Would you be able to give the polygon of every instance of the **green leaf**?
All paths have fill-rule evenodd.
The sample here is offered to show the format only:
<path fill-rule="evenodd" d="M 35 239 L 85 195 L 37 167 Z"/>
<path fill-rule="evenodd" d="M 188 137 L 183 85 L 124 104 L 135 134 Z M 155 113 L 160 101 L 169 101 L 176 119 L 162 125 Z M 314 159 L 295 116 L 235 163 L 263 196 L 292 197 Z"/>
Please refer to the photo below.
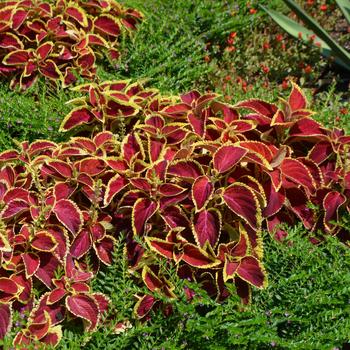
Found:
<path fill-rule="evenodd" d="M 349 58 L 349 62 L 348 64 L 341 60 L 331 48 L 328 44 L 312 31 L 308 29 L 286 16 L 278 12 L 264 7 L 265 6 L 259 5 L 263 10 L 270 15 L 270 17 L 288 33 L 297 39 L 301 39 L 305 42 L 319 48 L 323 56 L 328 57 L 335 56 L 337 64 L 341 65 L 344 69 L 350 70 L 350 55 Z M 315 39 L 311 42 L 309 38 L 315 34 Z M 315 43 L 319 43 L 320 46 L 315 45 Z"/>
<path fill-rule="evenodd" d="M 336 2 L 340 8 L 344 15 L 346 19 L 350 26 L 350 1 L 348 0 L 336 0 Z"/>
<path fill-rule="evenodd" d="M 338 57 L 346 66 L 349 71 L 350 69 L 350 53 L 348 52 L 337 43 L 321 26 L 300 7 L 295 1 L 291 0 L 283 0 L 286 4 L 298 17 L 300 19 L 320 38 L 325 42 L 326 42 L 331 49 L 334 53 L 335 57 Z"/>

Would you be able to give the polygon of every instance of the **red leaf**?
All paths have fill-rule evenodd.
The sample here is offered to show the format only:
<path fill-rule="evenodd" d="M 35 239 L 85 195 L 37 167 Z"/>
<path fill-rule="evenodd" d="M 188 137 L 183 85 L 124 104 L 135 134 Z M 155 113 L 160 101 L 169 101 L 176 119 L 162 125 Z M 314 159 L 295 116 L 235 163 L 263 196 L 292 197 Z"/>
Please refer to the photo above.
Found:
<path fill-rule="evenodd" d="M 84 27 L 85 27 L 89 24 L 88 23 L 87 17 L 85 11 L 81 8 L 77 6 L 68 6 L 70 7 L 66 7 L 65 12 L 68 16 L 74 19 L 81 25 Z"/>
<path fill-rule="evenodd" d="M 1 218 L 4 219 L 9 219 L 16 215 L 20 214 L 28 210 L 29 209 L 29 205 L 27 201 L 20 199 L 16 199 L 11 201 L 11 202 L 7 204 L 1 213 Z"/>
<path fill-rule="evenodd" d="M 199 176 L 194 182 L 192 186 L 192 197 L 196 210 L 197 211 L 201 210 L 204 206 L 205 207 L 208 202 L 211 198 L 214 190 L 214 186 L 213 184 L 207 176 Z"/>
<path fill-rule="evenodd" d="M 292 82 L 293 86 L 292 90 L 290 94 L 289 99 L 288 101 L 291 109 L 293 111 L 301 109 L 305 109 L 307 107 L 307 103 L 306 98 L 299 86 Z"/>
<path fill-rule="evenodd" d="M 115 242 L 114 238 L 110 236 L 106 235 L 103 239 L 99 241 L 94 244 L 95 250 L 98 257 L 103 263 L 107 265 L 111 265 L 113 258 L 113 254 Z"/>
<path fill-rule="evenodd" d="M 44 231 L 40 232 L 37 232 L 31 242 L 31 246 L 36 249 L 40 251 L 52 252 L 57 246 L 57 243 L 53 236 L 49 233 Z"/>
<path fill-rule="evenodd" d="M 106 165 L 103 159 L 89 157 L 75 164 L 78 168 L 80 173 L 88 174 L 88 175 L 92 176 L 96 176 L 100 174 L 105 170 L 106 166 Z"/>
<path fill-rule="evenodd" d="M 188 264 L 194 267 L 201 268 L 210 268 L 220 264 L 220 261 L 215 259 L 215 257 L 209 255 L 207 252 L 200 248 L 190 243 L 184 244 L 182 260 L 186 262 Z"/>
<path fill-rule="evenodd" d="M 142 318 L 144 317 L 151 311 L 157 300 L 152 296 L 150 295 L 145 295 L 141 298 L 140 298 L 138 302 L 136 303 L 134 311 L 137 317 L 141 319 Z"/>
<path fill-rule="evenodd" d="M 111 16 L 106 15 L 102 15 L 95 19 L 94 24 L 95 28 L 104 33 L 112 36 L 117 37 L 120 33 L 120 28 L 116 20 Z"/>
<path fill-rule="evenodd" d="M 229 170 L 239 162 L 244 156 L 247 152 L 245 149 L 231 145 L 224 145 L 217 150 L 214 155 L 213 158 L 214 169 L 216 169 L 219 173 L 223 173 Z"/>
<path fill-rule="evenodd" d="M 73 296 L 68 296 L 66 299 L 66 306 L 69 311 L 74 315 L 85 320 L 88 324 L 86 328 L 87 331 L 91 331 L 95 330 L 99 320 L 99 312 L 98 305 L 95 299 L 87 295 L 75 295 Z"/>
<path fill-rule="evenodd" d="M 41 74 L 50 79 L 54 80 L 58 80 L 63 78 L 61 73 L 55 62 L 51 60 L 47 59 L 45 62 L 40 63 L 39 70 Z"/>
<path fill-rule="evenodd" d="M 315 189 L 314 185 L 314 181 L 308 168 L 302 163 L 296 159 L 289 158 L 285 158 L 281 165 L 281 169 L 284 176 L 296 183 L 301 185 L 305 188 L 312 193 Z"/>
<path fill-rule="evenodd" d="M 56 215 L 57 219 L 71 232 L 76 235 L 80 230 L 83 223 L 83 218 L 82 214 L 80 210 L 76 204 L 70 200 L 66 199 L 61 199 L 54 205 L 53 211 Z"/>
<path fill-rule="evenodd" d="M 54 45 L 53 42 L 45 42 L 45 43 L 39 46 L 36 50 L 37 55 L 38 55 L 41 60 L 45 60 L 49 55 L 53 49 Z"/>
<path fill-rule="evenodd" d="M 175 164 L 169 166 L 168 171 L 168 173 L 177 176 L 181 178 L 190 178 L 195 179 L 203 174 L 203 171 L 200 165 L 200 164 L 195 161 L 191 161 L 189 160 L 187 161 L 178 161 L 174 163 Z"/>
<path fill-rule="evenodd" d="M 265 274 L 258 260 L 255 258 L 251 256 L 247 256 L 242 259 L 237 270 L 237 273 L 240 278 L 255 286 L 259 288 L 263 288 L 266 283 L 265 278 Z"/>
<path fill-rule="evenodd" d="M 94 115 L 87 108 L 83 107 L 78 107 L 74 109 L 64 118 L 64 119 L 61 124 L 60 129 L 60 131 L 64 132 L 69 130 L 79 125 L 91 123 L 94 119 Z"/>
<path fill-rule="evenodd" d="M 124 177 L 118 174 L 109 180 L 109 181 L 107 185 L 104 200 L 104 205 L 107 206 L 111 202 L 115 195 L 117 195 L 121 190 L 127 186 L 128 182 Z"/>
<path fill-rule="evenodd" d="M 22 253 L 21 255 L 25 268 L 26 277 L 28 278 L 35 274 L 37 271 L 39 267 L 40 263 L 40 259 L 37 254 L 31 253 Z"/>
<path fill-rule="evenodd" d="M 206 242 L 209 242 L 210 246 L 214 248 L 219 240 L 221 229 L 222 222 L 221 221 L 221 215 L 219 211 L 214 209 L 210 209 L 208 210 L 204 210 L 194 215 L 194 223 L 193 227 L 196 240 L 200 247 L 204 246 Z"/>
<path fill-rule="evenodd" d="M 255 230 L 259 229 L 260 224 L 260 220 L 261 212 L 259 204 L 257 199 L 252 189 L 246 185 L 239 183 L 235 183 L 225 189 L 223 195 L 224 200 L 229 208 L 237 215 L 242 218 Z"/>
<path fill-rule="evenodd" d="M 251 99 L 244 101 L 240 102 L 233 107 L 238 108 L 244 108 L 252 110 L 267 117 L 272 118 L 276 112 L 278 108 L 274 105 L 258 99 Z"/>
<path fill-rule="evenodd" d="M 28 62 L 29 58 L 29 52 L 25 50 L 14 50 L 16 51 L 12 51 L 3 58 L 3 63 L 7 65 L 24 65 Z"/>
<path fill-rule="evenodd" d="M 12 316 L 11 305 L 7 304 L 0 303 L 0 340 L 4 338 L 7 332 L 9 332 L 11 328 L 12 324 Z"/>
<path fill-rule="evenodd" d="M 136 235 L 139 235 L 143 233 L 145 223 L 146 223 L 149 218 L 153 216 L 158 209 L 158 204 L 154 202 L 147 198 L 138 198 L 133 207 L 132 216 L 133 230 Z"/>
<path fill-rule="evenodd" d="M 5 301 L 5 303 L 10 301 L 17 295 L 20 290 L 19 291 L 19 286 L 15 282 L 8 278 L 2 277 L 0 277 L 0 303 Z"/>
<path fill-rule="evenodd" d="M 271 182 L 268 182 L 264 187 L 265 195 L 266 193 L 267 205 L 263 211 L 263 216 L 265 217 L 269 217 L 277 213 L 282 207 L 285 201 L 285 195 L 283 190 L 281 190 L 277 192 Z"/>
<path fill-rule="evenodd" d="M 151 237 L 147 237 L 146 240 L 152 250 L 165 257 L 169 259 L 173 259 L 173 257 L 174 243 L 165 241 L 157 238 Z"/>
<path fill-rule="evenodd" d="M 323 209 L 325 210 L 324 223 L 325 227 L 329 230 L 331 231 L 333 230 L 335 225 L 330 222 L 333 221 L 337 221 L 338 219 L 338 211 L 341 206 L 346 202 L 346 197 L 342 194 L 338 192 L 334 191 L 327 193 L 323 200 Z"/>
<path fill-rule="evenodd" d="M 91 247 L 92 244 L 90 234 L 87 230 L 83 229 L 75 238 L 70 248 L 70 252 L 73 257 L 79 259 L 88 252 Z"/>

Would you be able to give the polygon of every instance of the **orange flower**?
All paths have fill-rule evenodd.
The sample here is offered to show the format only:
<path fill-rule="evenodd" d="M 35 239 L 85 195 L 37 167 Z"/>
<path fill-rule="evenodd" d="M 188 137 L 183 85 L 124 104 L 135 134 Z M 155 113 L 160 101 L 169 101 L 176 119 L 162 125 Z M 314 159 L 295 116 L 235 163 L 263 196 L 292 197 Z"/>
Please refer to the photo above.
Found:
<path fill-rule="evenodd" d="M 263 72 L 267 74 L 267 72 L 268 74 L 270 70 L 268 66 L 263 65 L 261 66 L 263 71 Z"/>
<path fill-rule="evenodd" d="M 210 61 L 210 57 L 208 55 L 204 56 L 204 58 L 205 62 L 209 62 Z"/>
<path fill-rule="evenodd" d="M 307 74 L 310 74 L 312 71 L 312 67 L 309 65 L 308 65 L 304 68 L 304 72 Z"/>
<path fill-rule="evenodd" d="M 236 32 L 231 32 L 229 35 L 231 39 L 232 37 L 232 39 L 236 37 L 237 33 Z"/>
<path fill-rule="evenodd" d="M 282 89 L 285 90 L 289 88 L 289 85 L 287 80 L 286 79 L 284 80 L 283 81 L 281 85 Z"/>
<path fill-rule="evenodd" d="M 283 39 L 283 35 L 281 34 L 277 34 L 276 36 L 276 40 L 279 42 L 281 42 Z"/>
<path fill-rule="evenodd" d="M 270 44 L 268 42 L 264 42 L 263 44 L 263 48 L 264 50 L 268 50 L 270 48 Z"/>
<path fill-rule="evenodd" d="M 349 112 L 347 108 L 343 107 L 344 108 L 340 108 L 339 112 L 344 115 L 348 114 Z"/>
<path fill-rule="evenodd" d="M 324 4 L 320 6 L 320 10 L 324 12 L 327 11 L 328 7 L 326 4 Z"/>
<path fill-rule="evenodd" d="M 231 76 L 227 75 L 225 78 L 226 81 L 230 81 L 231 80 Z"/>
<path fill-rule="evenodd" d="M 249 11 L 251 15 L 252 13 L 252 15 L 256 13 L 258 11 L 254 8 L 251 8 Z"/>

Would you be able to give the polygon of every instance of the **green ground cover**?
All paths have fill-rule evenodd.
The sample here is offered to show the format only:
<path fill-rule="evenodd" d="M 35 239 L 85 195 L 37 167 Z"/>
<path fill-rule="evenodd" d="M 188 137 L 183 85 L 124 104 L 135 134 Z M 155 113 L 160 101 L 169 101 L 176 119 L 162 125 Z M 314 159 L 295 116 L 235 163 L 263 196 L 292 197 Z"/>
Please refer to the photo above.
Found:
<path fill-rule="evenodd" d="M 94 282 L 94 289 L 109 295 L 112 301 L 112 320 L 110 326 L 102 326 L 92 335 L 82 334 L 82 330 L 73 323 L 65 331 L 59 349 L 202 349 L 340 349 L 345 344 L 350 342 L 350 250 L 334 238 L 330 237 L 316 247 L 309 242 L 302 226 L 289 229 L 288 239 L 280 244 L 264 234 L 264 262 L 269 274 L 269 286 L 263 291 L 253 290 L 253 304 L 242 308 L 237 297 L 231 297 L 221 305 L 210 299 L 194 286 L 198 294 L 193 303 L 188 303 L 184 295 L 173 303 L 173 313 L 168 317 L 155 313 L 149 322 L 141 323 L 133 318 L 134 295 L 140 291 L 128 277 L 127 265 L 123 255 L 123 239 L 119 240 L 113 266 L 102 268 Z M 165 93 L 179 93 L 195 88 L 199 90 L 215 90 L 226 101 L 233 102 L 255 96 L 273 102 L 280 96 L 288 95 L 289 91 L 281 89 L 282 75 L 269 76 L 269 87 L 264 86 L 267 77 L 259 76 L 253 68 L 250 76 L 243 77 L 252 88 L 245 92 L 236 81 L 237 72 L 250 72 L 242 66 L 232 67 L 232 58 L 244 57 L 244 41 L 248 45 L 251 39 L 247 33 L 252 33 L 257 39 L 261 34 L 261 26 L 272 22 L 262 13 L 250 14 L 246 1 L 124 0 L 123 3 L 141 10 L 147 18 L 132 41 L 123 41 L 121 49 L 125 52 L 117 67 L 99 67 L 99 79 L 144 79 Z M 9 90 L 5 82 L 0 87 L 0 150 L 14 146 L 17 141 L 41 138 L 59 141 L 68 136 L 58 133 L 58 126 L 71 107 L 64 104 L 75 95 L 68 90 L 54 91 L 41 83 L 21 95 Z M 314 77 L 303 76 L 312 110 L 317 111 L 315 118 L 328 126 L 338 126 L 350 131 L 350 103 L 344 94 L 336 89 L 336 76 L 324 92 L 312 95 L 318 77 L 315 71 Z M 227 38 L 233 31 L 241 38 L 240 51 L 233 56 L 225 51 Z M 129 320 L 132 327 L 122 334 L 114 334 L 114 324 Z M 269 52 L 271 68 L 280 53 Z M 319 70 L 326 65 L 313 51 L 310 59 L 320 59 Z M 184 282 L 176 279 L 176 289 L 181 293 Z M 247 56 L 246 64 L 254 67 L 256 60 Z M 11 334 L 5 341 L 4 348 L 9 350 Z M 260 1 L 276 7 L 279 1 Z M 308 51 L 308 47 L 299 47 L 303 57 Z M 250 47 L 246 54 L 254 55 L 254 50 Z M 293 54 L 294 50 L 284 53 L 286 57 Z"/>

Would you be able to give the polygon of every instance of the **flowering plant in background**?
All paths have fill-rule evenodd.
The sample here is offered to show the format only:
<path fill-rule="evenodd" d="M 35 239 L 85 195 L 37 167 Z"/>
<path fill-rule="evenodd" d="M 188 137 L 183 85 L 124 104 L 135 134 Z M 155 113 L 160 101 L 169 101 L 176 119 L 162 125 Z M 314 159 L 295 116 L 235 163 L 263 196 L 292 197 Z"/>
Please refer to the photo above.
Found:
<path fill-rule="evenodd" d="M 338 221 L 343 213 L 350 213 L 350 138 L 341 129 L 329 130 L 313 120 L 305 98 L 298 86 L 293 85 L 289 98 L 277 105 L 256 99 L 242 101 L 234 105 L 221 103 L 215 93 L 201 94 L 196 90 L 179 96 L 163 96 L 157 91 L 129 81 L 113 81 L 100 84 L 90 83 L 75 88 L 83 93 L 82 97 L 71 101 L 75 106 L 62 122 L 61 131 L 75 130 L 75 136 L 59 144 L 44 140 L 32 143 L 22 142 L 20 150 L 9 150 L 0 154 L 0 197 L 1 201 L 0 222 L 0 305 L 1 309 L 0 336 L 4 336 L 11 327 L 12 310 L 29 310 L 28 321 L 14 338 L 14 345 L 23 346 L 36 341 L 57 346 L 61 335 L 61 325 L 70 318 L 81 319 L 89 333 L 103 321 L 109 298 L 92 290 L 90 284 L 100 267 L 112 263 L 115 240 L 123 232 L 126 237 L 125 256 L 133 279 L 149 291 L 139 296 L 134 310 L 137 318 L 147 318 L 152 309 L 162 306 L 162 301 L 176 298 L 175 288 L 161 262 L 165 261 L 175 267 L 179 277 L 199 284 L 212 297 L 220 301 L 229 296 L 228 284 L 234 283 L 238 294 L 244 303 L 249 303 L 251 286 L 263 288 L 267 283 L 263 260 L 262 229 L 268 230 L 274 238 L 282 240 L 285 235 L 282 224 L 294 224 L 301 221 L 310 232 L 310 237 L 316 244 L 321 238 L 319 231 L 338 236 L 341 241 L 348 242 L 350 231 Z M 186 286 L 184 291 L 190 301 L 196 293 Z M 118 133 L 121 129 L 126 133 L 121 137 Z"/>
<path fill-rule="evenodd" d="M 96 75 L 96 60 L 105 57 L 114 62 L 120 55 L 118 48 L 120 35 L 126 32 L 132 32 L 143 18 L 141 13 L 133 9 L 125 8 L 114 0 L 99 0 L 79 1 L 57 0 L 53 2 L 30 0 L 19 0 L 15 1 L 5 1 L 0 4 L 0 74 L 6 77 L 12 77 L 11 84 L 12 89 L 18 86 L 21 90 L 25 90 L 34 84 L 40 75 L 52 82 L 59 83 L 64 87 L 76 81 L 78 75 L 91 80 Z"/>

